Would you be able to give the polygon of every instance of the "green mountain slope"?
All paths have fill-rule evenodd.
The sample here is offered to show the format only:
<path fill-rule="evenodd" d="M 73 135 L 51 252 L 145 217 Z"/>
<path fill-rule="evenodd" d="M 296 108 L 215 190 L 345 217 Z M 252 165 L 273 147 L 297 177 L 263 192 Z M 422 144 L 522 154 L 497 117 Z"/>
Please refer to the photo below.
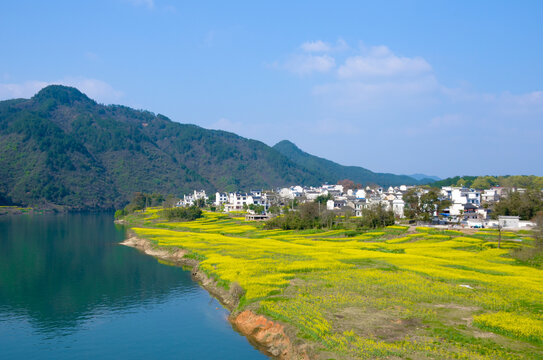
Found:
<path fill-rule="evenodd" d="M 55 85 L 44 88 L 31 99 L 15 99 L 0 102 L 0 202 L 42 207 L 56 207 L 75 210 L 120 208 L 138 191 L 178 195 L 196 189 L 230 191 L 255 187 L 268 188 L 297 184 L 314 185 L 346 178 L 365 183 L 372 182 L 383 184 L 413 183 L 414 179 L 385 174 L 376 174 L 362 168 L 344 167 L 328 161 L 307 155 L 302 159 L 282 150 L 278 151 L 261 142 L 244 138 L 228 132 L 203 129 L 197 126 L 173 122 L 164 116 L 115 105 L 104 106 L 90 99 L 75 88 Z"/>
<path fill-rule="evenodd" d="M 385 173 L 375 173 L 365 168 L 354 166 L 344 166 L 336 163 L 307 153 L 298 148 L 295 144 L 287 140 L 284 140 L 273 146 L 273 148 L 301 166 L 303 166 L 310 171 L 317 173 L 328 179 L 329 182 L 333 183 L 343 179 L 349 179 L 353 181 L 364 185 L 369 184 L 378 184 L 384 186 L 395 186 L 403 184 L 417 184 L 418 181 L 408 176 L 402 175 L 397 175 Z"/>
<path fill-rule="evenodd" d="M 211 191 L 218 189 L 231 190 L 253 187 L 269 187 L 300 183 L 316 184 L 324 179 L 302 168 L 261 142 L 246 139 L 231 133 L 203 129 L 197 126 L 174 123 L 164 116 L 120 106 L 106 106 L 98 104 L 76 89 L 62 86 L 48 86 L 30 99 L 19 99 L 0 102 L 0 194 L 18 204 L 47 207 L 59 206 L 71 209 L 106 209 L 122 206 L 135 191 L 156 192 L 177 194 L 201 188 Z"/>

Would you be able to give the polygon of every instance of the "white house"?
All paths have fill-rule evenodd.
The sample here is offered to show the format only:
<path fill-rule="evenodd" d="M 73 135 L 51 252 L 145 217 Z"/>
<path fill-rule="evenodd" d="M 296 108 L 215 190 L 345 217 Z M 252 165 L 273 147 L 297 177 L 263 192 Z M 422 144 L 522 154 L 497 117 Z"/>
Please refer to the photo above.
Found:
<path fill-rule="evenodd" d="M 404 214 L 405 203 L 403 199 L 399 199 L 399 198 L 392 201 L 392 209 L 396 217 L 403 218 L 404 218 L 405 215 Z"/>
<path fill-rule="evenodd" d="M 301 197 L 303 194 L 303 188 L 300 186 L 292 186 L 294 187 L 280 189 L 279 194 L 280 197 L 284 198 L 293 199 L 297 197 Z"/>
<path fill-rule="evenodd" d="M 366 197 L 366 191 L 362 189 L 358 189 L 354 194 L 355 197 L 356 195 L 356 198 L 361 199 L 365 199 Z"/>
<path fill-rule="evenodd" d="M 519 228 L 519 220 L 520 222 L 519 216 L 499 216 L 498 219 L 499 225 L 501 228 L 508 229 L 514 229 Z"/>
<path fill-rule="evenodd" d="M 216 206 L 220 206 L 228 202 L 228 195 L 229 194 L 225 193 L 216 192 L 215 204 Z"/>
<path fill-rule="evenodd" d="M 481 200 L 484 202 L 495 202 L 499 200 L 499 196 L 497 191 L 495 190 L 497 189 L 485 189 L 481 195 Z"/>
<path fill-rule="evenodd" d="M 454 203 L 450 205 L 449 210 L 449 214 L 452 216 L 458 216 L 464 213 L 464 204 L 460 203 Z"/>
<path fill-rule="evenodd" d="M 356 217 L 361 217 L 362 215 L 362 210 L 367 207 L 366 201 L 364 199 L 360 199 L 352 202 L 352 207 L 354 208 L 354 212 Z"/>
<path fill-rule="evenodd" d="M 230 193 L 229 196 L 229 202 L 228 202 L 233 208 L 233 210 L 243 210 L 244 205 L 249 205 L 249 196 L 245 193 L 241 193 L 237 192 L 235 193 Z"/>
<path fill-rule="evenodd" d="M 341 209 L 342 207 L 346 206 L 346 201 L 344 200 L 339 200 L 335 199 L 333 200 L 328 200 L 326 206 L 327 204 L 327 210 Z"/>
<path fill-rule="evenodd" d="M 199 191 L 194 190 L 192 194 L 184 195 L 182 200 L 181 200 L 175 205 L 178 206 L 189 206 L 194 205 L 195 202 L 200 199 L 208 200 L 205 190 L 201 190 Z"/>
<path fill-rule="evenodd" d="M 318 196 L 323 195 L 320 191 L 312 189 L 311 190 L 307 190 L 304 192 L 306 199 L 311 200 L 315 200 Z M 327 191 L 326 191 L 324 195 L 328 194 L 327 193 Z"/>
<path fill-rule="evenodd" d="M 481 202 L 481 194 L 479 191 L 472 189 L 454 187 L 451 189 L 451 193 L 450 200 L 454 203 L 459 203 L 464 204 L 469 203 L 474 205 L 479 206 Z"/>

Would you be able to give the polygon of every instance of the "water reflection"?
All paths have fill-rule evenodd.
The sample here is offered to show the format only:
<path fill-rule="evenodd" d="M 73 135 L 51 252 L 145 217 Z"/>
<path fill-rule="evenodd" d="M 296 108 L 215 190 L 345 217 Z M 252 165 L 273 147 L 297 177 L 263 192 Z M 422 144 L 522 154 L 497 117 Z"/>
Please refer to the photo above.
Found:
<path fill-rule="evenodd" d="M 74 214 L 68 215 L 49 215 L 0 217 L 0 350 L 3 358 L 37 357 L 41 358 L 106 357 L 118 357 L 121 352 L 124 357 L 149 355 L 153 357 L 174 358 L 182 357 L 213 358 L 264 358 L 261 354 L 250 347 L 246 340 L 233 331 L 225 320 L 226 313 L 217 302 L 191 280 L 190 273 L 176 267 L 161 265 L 153 258 L 118 244 L 125 236 L 124 228 L 113 225 L 111 214 Z M 210 347 L 207 339 L 211 336 L 214 340 L 214 346 Z"/>
<path fill-rule="evenodd" d="M 185 272 L 180 272 L 175 268 L 158 265 L 155 259 L 134 256 L 133 250 L 117 245 L 124 237 L 124 229 L 113 224 L 111 215 L 59 215 L 6 217 L 0 220 L 0 304 L 15 316 L 27 316 L 32 323 L 42 331 L 67 330 L 77 326 L 79 321 L 84 320 L 96 309 L 106 309 L 110 311 L 129 311 L 130 307 L 161 302 L 172 290 L 179 294 L 189 293 L 195 286 Z"/>

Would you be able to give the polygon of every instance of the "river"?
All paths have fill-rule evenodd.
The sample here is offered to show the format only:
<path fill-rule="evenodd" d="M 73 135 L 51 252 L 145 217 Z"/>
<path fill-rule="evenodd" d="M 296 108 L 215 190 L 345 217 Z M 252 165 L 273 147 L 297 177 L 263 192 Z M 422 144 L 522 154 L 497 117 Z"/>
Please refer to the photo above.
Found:
<path fill-rule="evenodd" d="M 112 214 L 69 214 L 65 215 L 34 215 L 0 216 L 0 359 L 63 359 L 86 358 L 115 359 L 123 358 L 198 359 L 267 359 L 264 355 L 250 345 L 246 339 L 234 331 L 227 320 L 228 312 L 204 290 L 191 280 L 190 273 L 178 267 L 161 264 L 156 259 L 119 244 L 125 237 L 125 228 L 114 224 Z"/>

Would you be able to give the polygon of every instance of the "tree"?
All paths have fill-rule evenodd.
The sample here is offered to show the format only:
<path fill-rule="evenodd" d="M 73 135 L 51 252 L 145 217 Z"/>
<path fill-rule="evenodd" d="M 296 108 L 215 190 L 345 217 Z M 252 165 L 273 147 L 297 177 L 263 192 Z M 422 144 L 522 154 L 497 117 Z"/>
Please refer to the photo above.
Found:
<path fill-rule="evenodd" d="M 315 227 L 315 222 L 318 222 L 319 218 L 319 213 L 318 204 L 314 202 L 310 202 L 302 204 L 299 207 L 299 211 L 301 219 L 304 223 L 306 223 L 308 228 L 312 228 Z"/>
<path fill-rule="evenodd" d="M 425 192 L 417 188 L 413 188 L 404 193 L 403 199 L 406 205 L 404 213 L 409 219 L 416 219 L 424 221 L 430 221 L 434 212 L 438 213 L 450 205 L 450 200 L 442 200 L 440 196 L 440 190 L 436 188 L 431 188 Z"/>
<path fill-rule="evenodd" d="M 433 188 L 426 192 L 420 196 L 420 205 L 419 210 L 420 208 L 419 218 L 424 221 L 430 221 L 433 214 L 435 212 L 439 209 L 441 204 L 440 197 L 440 193 L 438 189 Z"/>
<path fill-rule="evenodd" d="M 162 205 L 163 205 L 164 208 L 170 208 L 175 206 L 179 199 L 173 195 L 172 194 L 168 194 L 170 195 L 167 195 Z"/>
<path fill-rule="evenodd" d="M 198 200 L 197 198 L 194 204 L 196 207 L 200 208 L 204 208 L 206 205 L 206 200 L 203 198 L 199 198 Z"/>
<path fill-rule="evenodd" d="M 420 212 L 419 201 L 419 197 L 417 188 L 411 188 L 403 195 L 403 199 L 405 203 L 404 214 L 407 218 L 412 219 L 416 219 Z"/>
<path fill-rule="evenodd" d="M 457 187 L 465 187 L 469 186 L 470 182 L 464 179 L 465 178 L 460 178 L 456 184 Z"/>
<path fill-rule="evenodd" d="M 279 207 L 280 206 L 275 205 L 273 206 L 271 206 L 268 211 L 272 214 L 276 215 L 280 214 L 281 210 Z"/>
<path fill-rule="evenodd" d="M 524 220 L 528 220 L 534 217 L 538 212 L 543 210 L 543 193 L 539 190 L 533 189 L 529 189 L 522 193 L 518 191 L 511 191 L 497 203 L 494 206 L 492 214 L 496 219 L 499 215 L 514 216 L 518 216 Z"/>
<path fill-rule="evenodd" d="M 336 220 L 336 214 L 332 211 L 326 210 L 322 212 L 321 211 L 320 219 L 321 227 L 331 229 Z"/>
<path fill-rule="evenodd" d="M 266 228 L 280 228 L 286 230 L 291 230 L 296 229 L 300 230 L 307 229 L 316 229 L 324 227 L 332 227 L 336 217 L 333 212 L 325 211 L 321 214 L 319 214 L 318 203 L 310 202 L 299 205 L 299 211 L 286 211 L 283 216 L 279 216 L 267 221 L 265 225 Z"/>
<path fill-rule="evenodd" d="M 164 196 L 162 194 L 158 193 L 154 193 L 150 195 L 148 195 L 150 201 L 149 202 L 149 206 L 153 206 L 153 207 L 162 205 L 162 204 L 165 200 Z"/>
<path fill-rule="evenodd" d="M 360 225 L 365 228 L 374 228 L 383 227 L 395 224 L 395 218 L 394 214 L 392 210 L 387 210 L 383 204 L 374 204 L 367 208 L 362 209 L 362 216 L 360 220 Z"/>
<path fill-rule="evenodd" d="M 342 180 L 339 180 L 337 184 L 343 186 L 344 191 L 351 189 L 358 189 L 362 188 L 362 185 L 360 184 L 355 184 L 352 180 L 346 179 Z"/>
<path fill-rule="evenodd" d="M 317 203 L 323 204 L 325 205 L 329 199 L 330 200 L 333 199 L 332 195 L 328 193 L 329 194 L 323 194 L 318 196 L 314 201 Z"/>
<path fill-rule="evenodd" d="M 472 188 L 479 189 L 488 189 L 498 184 L 498 180 L 494 177 L 490 176 L 481 176 L 477 178 L 476 178 L 471 185 Z"/>
<path fill-rule="evenodd" d="M 247 207 L 250 209 L 254 211 L 256 215 L 257 214 L 261 214 L 265 212 L 265 207 L 262 205 L 251 204 Z"/>
<path fill-rule="evenodd" d="M 193 204 L 192 206 L 188 207 L 176 207 L 163 210 L 164 215 L 169 221 L 174 220 L 185 220 L 189 221 L 194 220 L 202 216 L 202 210 Z"/>
<path fill-rule="evenodd" d="M 214 203 L 216 199 L 216 194 L 213 194 L 208 197 L 207 204 L 210 205 L 214 204 Z"/>

